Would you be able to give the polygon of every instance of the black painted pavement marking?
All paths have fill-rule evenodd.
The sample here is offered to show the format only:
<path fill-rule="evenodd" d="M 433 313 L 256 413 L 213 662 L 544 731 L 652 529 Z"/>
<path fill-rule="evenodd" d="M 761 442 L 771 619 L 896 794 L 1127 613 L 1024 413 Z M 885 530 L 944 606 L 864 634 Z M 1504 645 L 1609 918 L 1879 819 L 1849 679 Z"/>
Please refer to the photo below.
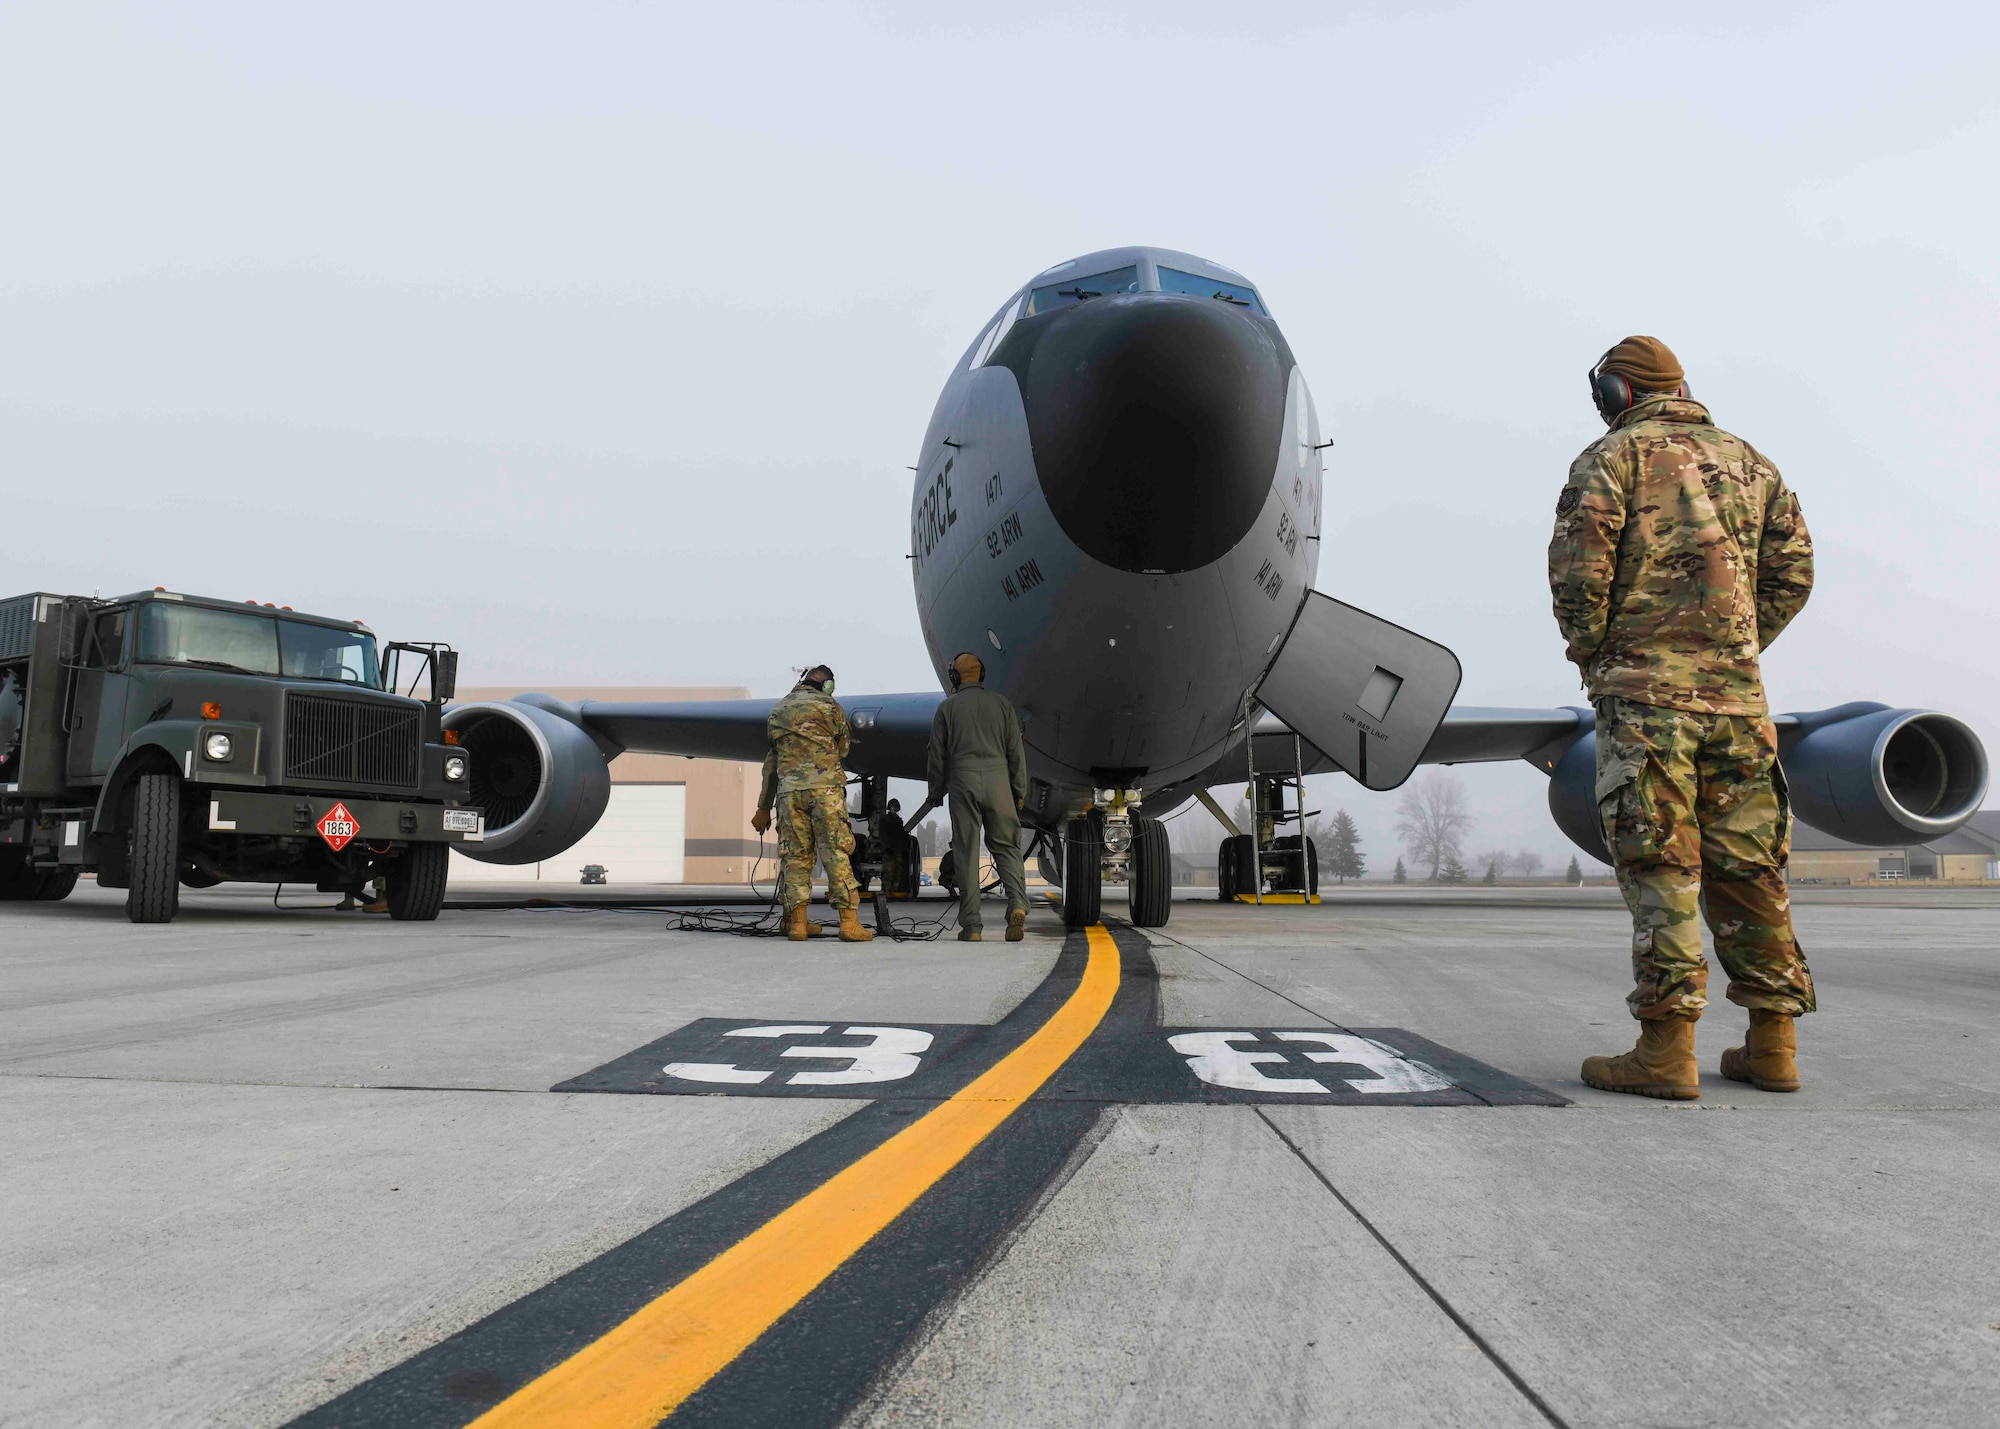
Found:
<path fill-rule="evenodd" d="M 1401 1028 L 1164 1027 L 1117 1017 L 1115 1013 L 1035 1099 L 1143 1103 L 1357 1105 L 1569 1105 L 1568 1099 Z M 554 1087 L 559 1092 L 915 1100 L 943 1100 L 963 1085 L 962 1059 L 991 1060 L 1008 1034 L 999 1026 L 915 1023 L 895 1024 L 706 1018 Z M 1148 955 L 1145 969 L 1126 968 L 1126 982 L 1156 978 Z"/>

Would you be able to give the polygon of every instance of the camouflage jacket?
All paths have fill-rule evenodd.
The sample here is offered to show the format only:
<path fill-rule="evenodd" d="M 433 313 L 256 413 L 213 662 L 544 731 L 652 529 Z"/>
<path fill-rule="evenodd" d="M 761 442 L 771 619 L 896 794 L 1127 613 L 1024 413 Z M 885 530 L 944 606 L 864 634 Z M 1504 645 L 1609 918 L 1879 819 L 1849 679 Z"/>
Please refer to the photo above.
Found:
<path fill-rule="evenodd" d="M 1767 713 L 1758 657 L 1805 605 L 1812 585 L 1813 549 L 1798 503 L 1773 465 L 1747 443 L 1714 426 L 1705 407 L 1690 399 L 1657 395 L 1639 402 L 1576 459 L 1559 499 L 1548 561 L 1555 617 L 1592 698 L 1612 696 L 1693 712 L 1760 715 Z"/>
<path fill-rule="evenodd" d="M 844 711 L 832 697 L 810 686 L 799 686 L 776 704 L 766 719 L 771 748 L 764 759 L 760 808 L 771 808 L 777 794 L 817 788 L 844 788 L 846 781 L 843 762 L 850 746 L 850 728 Z"/>

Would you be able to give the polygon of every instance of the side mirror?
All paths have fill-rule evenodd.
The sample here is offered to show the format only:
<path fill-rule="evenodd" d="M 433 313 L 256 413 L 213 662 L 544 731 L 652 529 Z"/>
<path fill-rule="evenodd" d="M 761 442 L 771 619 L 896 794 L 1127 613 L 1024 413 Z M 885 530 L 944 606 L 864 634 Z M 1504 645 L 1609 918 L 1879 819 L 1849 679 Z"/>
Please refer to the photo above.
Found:
<path fill-rule="evenodd" d="M 428 676 L 429 691 L 425 698 L 427 703 L 442 704 L 455 696 L 458 653 L 440 642 L 399 642 L 388 644 L 382 655 L 384 687 L 393 693 L 402 693 L 415 698 L 418 684 Z M 402 657 L 407 652 L 412 658 L 412 665 L 407 670 Z"/>

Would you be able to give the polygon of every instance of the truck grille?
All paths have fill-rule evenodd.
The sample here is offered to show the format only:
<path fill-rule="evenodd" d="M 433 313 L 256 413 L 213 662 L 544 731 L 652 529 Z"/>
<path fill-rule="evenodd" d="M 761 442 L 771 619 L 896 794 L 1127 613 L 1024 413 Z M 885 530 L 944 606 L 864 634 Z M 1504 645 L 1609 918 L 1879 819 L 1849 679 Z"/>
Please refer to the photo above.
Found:
<path fill-rule="evenodd" d="M 301 693 L 289 693 L 286 708 L 285 776 L 288 780 L 412 787 L 418 783 L 421 739 L 421 712 L 387 705 Z"/>

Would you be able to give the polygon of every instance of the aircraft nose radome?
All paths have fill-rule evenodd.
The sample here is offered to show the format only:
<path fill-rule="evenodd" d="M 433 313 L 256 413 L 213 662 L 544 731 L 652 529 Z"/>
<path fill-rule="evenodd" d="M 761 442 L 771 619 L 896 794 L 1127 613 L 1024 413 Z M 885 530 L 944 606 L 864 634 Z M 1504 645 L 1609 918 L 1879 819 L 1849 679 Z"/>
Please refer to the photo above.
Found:
<path fill-rule="evenodd" d="M 1061 528 L 1086 554 L 1121 570 L 1180 572 L 1220 559 L 1246 535 L 1266 500 L 1280 441 L 1291 356 L 1273 325 L 1215 300 L 1148 295 L 1096 299 L 1059 310 L 1043 322 L 1023 321 L 995 359 L 1013 370 L 1021 385 L 1039 483 Z"/>

